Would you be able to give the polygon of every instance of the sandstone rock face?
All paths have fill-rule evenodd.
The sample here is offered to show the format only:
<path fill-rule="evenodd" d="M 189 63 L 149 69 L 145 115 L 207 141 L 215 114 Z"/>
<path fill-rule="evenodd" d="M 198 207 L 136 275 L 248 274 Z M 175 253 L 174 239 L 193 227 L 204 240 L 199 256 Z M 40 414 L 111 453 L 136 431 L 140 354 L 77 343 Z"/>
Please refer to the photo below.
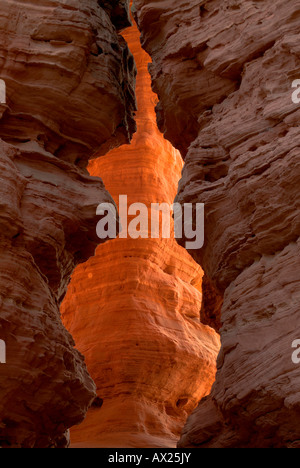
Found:
<path fill-rule="evenodd" d="M 98 397 L 83 424 L 71 431 L 72 445 L 79 447 L 175 447 L 187 416 L 197 405 L 200 399 L 208 394 L 215 378 L 216 360 L 220 345 L 219 336 L 213 329 L 200 323 L 199 317 L 202 297 L 200 290 L 202 271 L 183 248 L 179 247 L 174 239 L 125 239 L 119 238 L 97 248 L 96 256 L 75 270 L 62 309 L 63 321 L 75 339 L 78 349 L 85 355 L 89 371 L 97 386 Z M 149 57 L 141 48 L 137 28 L 126 29 L 125 37 L 136 60 L 138 69 L 137 88 L 138 111 L 137 118 L 138 130 L 131 145 L 113 151 L 106 156 L 91 162 L 89 168 L 91 174 L 102 176 L 106 186 L 117 203 L 120 195 L 127 195 L 129 205 L 135 202 L 143 203 L 148 207 L 153 203 L 173 203 L 182 167 L 181 155 L 163 138 L 156 125 L 154 109 L 157 97 L 151 92 L 151 81 L 147 69 Z"/>
<path fill-rule="evenodd" d="M 96 1 L 77 0 L 26 2 L 2 0 L 0 16 L 0 78 L 6 82 L 6 103 L 0 107 L 0 338 L 6 345 L 6 364 L 0 364 L 0 447 L 65 447 L 69 444 L 68 428 L 81 422 L 90 404 L 96 396 L 95 386 L 88 373 L 82 355 L 75 349 L 73 340 L 62 324 L 59 310 L 71 273 L 76 265 L 87 260 L 94 252 L 99 240 L 96 235 L 96 207 L 101 202 L 113 202 L 100 179 L 89 175 L 85 167 L 96 150 L 102 154 L 108 148 L 129 141 L 135 126 L 133 119 L 135 104 L 134 91 L 135 69 L 134 62 L 123 38 L 119 36 L 113 22 L 119 13 L 117 1 L 111 17 Z M 124 2 L 120 2 L 120 24 L 129 21 Z"/>
<path fill-rule="evenodd" d="M 300 141 L 299 123 L 300 107 L 292 102 L 292 81 L 300 78 L 299 46 L 300 1 L 267 0 L 261 1 L 228 0 L 160 2 L 135 0 L 135 9 L 144 47 L 150 54 L 154 64 L 150 66 L 154 88 L 160 100 L 157 110 L 159 127 L 185 157 L 185 165 L 176 201 L 205 203 L 206 236 L 203 249 L 191 253 L 204 270 L 213 300 L 206 317 L 216 317 L 223 298 L 221 339 L 222 349 L 218 359 L 218 373 L 211 395 L 204 400 L 188 420 L 179 445 L 185 447 L 299 447 L 300 433 L 300 367 L 292 363 L 292 342 L 299 337 L 300 276 L 299 267 L 300 200 L 298 183 L 300 175 L 299 145 Z"/>

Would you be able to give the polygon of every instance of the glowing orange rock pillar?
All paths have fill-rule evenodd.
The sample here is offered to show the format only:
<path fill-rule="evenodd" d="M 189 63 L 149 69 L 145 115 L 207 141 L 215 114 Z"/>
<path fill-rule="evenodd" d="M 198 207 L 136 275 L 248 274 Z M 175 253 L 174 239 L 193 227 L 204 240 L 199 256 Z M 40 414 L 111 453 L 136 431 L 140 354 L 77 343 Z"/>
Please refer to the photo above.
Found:
<path fill-rule="evenodd" d="M 199 319 L 202 296 L 200 291 L 202 271 L 183 248 L 179 247 L 174 239 L 116 239 L 98 248 L 96 255 L 75 271 L 62 310 L 64 323 L 75 339 L 77 347 L 85 356 L 89 371 L 97 385 L 99 398 L 103 399 L 102 407 L 92 407 L 84 423 L 72 431 L 72 443 L 77 446 L 92 447 L 168 447 L 175 446 L 188 414 L 194 409 L 201 398 L 208 394 L 215 377 L 216 358 L 219 348 L 219 338 L 215 331 L 201 324 Z M 89 169 L 92 176 L 100 175 L 117 203 L 120 194 L 127 195 L 129 204 L 136 202 L 145 203 L 148 207 L 152 203 L 173 203 L 182 167 L 181 155 L 163 137 L 157 128 L 154 109 L 157 97 L 152 93 L 150 78 L 147 68 L 149 58 L 140 46 L 138 30 L 135 26 L 126 31 L 124 35 L 136 60 L 138 71 L 137 89 L 138 107 L 137 119 L 138 131 L 132 143 L 91 162 Z"/>

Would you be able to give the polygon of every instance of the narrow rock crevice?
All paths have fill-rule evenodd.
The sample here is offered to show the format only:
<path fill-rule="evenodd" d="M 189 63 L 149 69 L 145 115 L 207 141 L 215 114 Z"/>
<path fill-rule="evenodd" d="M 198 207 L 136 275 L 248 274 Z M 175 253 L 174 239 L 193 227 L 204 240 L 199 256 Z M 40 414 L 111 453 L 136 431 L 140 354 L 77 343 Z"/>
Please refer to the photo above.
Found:
<path fill-rule="evenodd" d="M 200 322 L 202 271 L 185 250 L 177 245 L 173 233 L 171 239 L 151 239 L 151 231 L 147 239 L 120 238 L 99 247 L 94 258 L 77 268 L 72 278 L 62 309 L 64 323 L 75 339 L 78 349 L 85 354 L 88 368 L 97 386 L 97 392 L 103 401 L 101 408 L 93 407 L 83 424 L 71 430 L 72 446 L 80 447 L 175 447 L 187 417 L 196 406 L 201 398 L 208 394 L 215 379 L 217 354 L 219 350 L 219 335 L 209 326 Z M 151 80 L 148 70 L 149 57 L 141 48 L 138 31 L 135 25 L 122 33 L 128 43 L 136 62 L 138 71 L 136 92 L 138 101 L 137 124 L 138 129 L 130 146 L 124 146 L 90 163 L 89 170 L 92 175 L 101 174 L 107 187 L 117 203 L 120 195 L 127 195 L 128 207 L 133 203 L 143 203 L 150 209 L 151 203 L 173 203 L 183 164 L 180 154 L 163 137 L 157 128 L 154 109 L 157 99 L 151 91 Z"/>

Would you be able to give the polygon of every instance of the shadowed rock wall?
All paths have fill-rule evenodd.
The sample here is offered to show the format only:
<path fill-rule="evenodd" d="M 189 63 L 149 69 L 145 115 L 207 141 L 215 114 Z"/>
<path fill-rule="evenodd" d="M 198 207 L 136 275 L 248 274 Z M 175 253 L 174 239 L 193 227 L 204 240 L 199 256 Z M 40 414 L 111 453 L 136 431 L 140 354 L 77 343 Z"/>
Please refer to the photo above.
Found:
<path fill-rule="evenodd" d="M 154 89 L 160 101 L 157 107 L 158 125 L 165 135 L 185 156 L 185 165 L 176 201 L 205 203 L 205 246 L 199 251 L 190 252 L 205 271 L 208 296 L 213 300 L 204 316 L 209 324 L 214 317 L 218 320 L 218 309 L 222 304 L 221 352 L 218 359 L 217 379 L 211 394 L 188 420 L 179 445 L 185 447 L 299 447 L 300 431 L 300 412 L 299 403 L 300 367 L 292 363 L 292 342 L 299 337 L 300 318 L 299 314 L 300 296 L 299 255 L 300 209 L 299 185 L 300 169 L 299 146 L 300 140 L 299 125 L 300 107 L 292 102 L 292 81 L 300 78 L 299 46 L 300 2 L 296 0 L 288 2 L 281 0 L 249 1 L 234 0 L 188 1 L 180 0 L 176 2 L 135 0 L 136 17 L 142 34 L 142 43 L 154 62 L 150 67 Z"/>
<path fill-rule="evenodd" d="M 112 200 L 100 179 L 89 175 L 85 167 L 96 150 L 102 154 L 113 147 L 129 142 L 135 127 L 133 116 L 135 105 L 134 89 L 135 73 L 134 61 L 123 38 L 117 32 L 117 28 L 128 25 L 128 12 L 124 2 L 116 2 L 112 12 L 102 8 L 96 0 L 50 0 L 28 1 L 2 0 L 0 15 L 0 78 L 6 82 L 6 104 L 0 105 L 0 337 L 6 344 L 6 364 L 0 364 L 0 447 L 65 447 L 68 443 L 67 429 L 82 420 L 95 395 L 95 386 L 88 373 L 82 355 L 75 349 L 73 340 L 62 324 L 59 310 L 71 273 L 76 265 L 87 260 L 94 252 L 99 240 L 96 236 L 96 208 L 99 203 Z"/>

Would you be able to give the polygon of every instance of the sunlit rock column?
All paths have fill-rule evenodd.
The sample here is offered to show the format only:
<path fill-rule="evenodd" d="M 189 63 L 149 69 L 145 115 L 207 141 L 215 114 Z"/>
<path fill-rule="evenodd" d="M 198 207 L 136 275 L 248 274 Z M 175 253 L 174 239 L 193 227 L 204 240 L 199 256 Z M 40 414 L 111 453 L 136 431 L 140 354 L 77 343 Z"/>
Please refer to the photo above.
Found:
<path fill-rule="evenodd" d="M 74 337 L 78 348 L 85 355 L 89 371 L 97 385 L 98 398 L 83 424 L 72 430 L 71 439 L 74 446 L 123 447 L 174 447 L 187 417 L 203 396 L 208 394 L 215 377 L 217 355 L 219 348 L 219 336 L 214 330 L 200 323 L 201 293 L 201 270 L 183 248 L 179 247 L 174 239 L 118 239 L 98 248 L 96 256 L 75 270 L 62 310 L 64 322 Z M 130 146 L 123 147 L 91 163 L 88 170 L 94 175 L 101 174 L 106 185 L 117 203 L 120 195 L 128 195 L 128 204 L 138 202 L 150 207 L 151 203 L 173 203 L 182 167 L 181 155 L 165 140 L 157 129 L 154 109 L 157 97 L 151 92 L 150 78 L 147 68 L 149 57 L 140 47 L 138 30 L 134 27 L 126 31 L 124 35 L 136 60 L 138 70 L 137 85 L 138 112 L 137 117 L 138 130 Z"/>

